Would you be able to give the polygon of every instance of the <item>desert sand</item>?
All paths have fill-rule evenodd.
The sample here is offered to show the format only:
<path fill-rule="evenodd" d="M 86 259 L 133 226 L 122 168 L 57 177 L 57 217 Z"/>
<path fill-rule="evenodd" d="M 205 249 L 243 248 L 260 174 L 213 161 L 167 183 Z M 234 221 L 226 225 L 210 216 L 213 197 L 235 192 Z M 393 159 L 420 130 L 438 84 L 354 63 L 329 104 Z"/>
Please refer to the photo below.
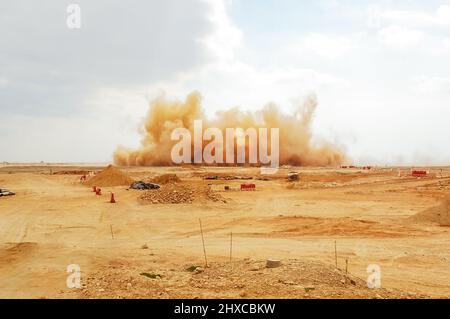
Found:
<path fill-rule="evenodd" d="M 104 169 L 106 165 L 5 164 L 0 167 L 0 187 L 13 191 L 17 195 L 0 198 L 0 298 L 316 298 L 448 298 L 450 294 L 450 230 L 446 225 L 445 199 L 450 193 L 450 168 L 425 168 L 431 171 L 429 178 L 410 177 L 410 168 L 376 167 L 369 170 L 360 169 L 287 167 L 281 169 L 274 175 L 261 175 L 257 167 L 148 167 L 120 168 L 130 179 L 147 181 L 162 180 L 158 175 L 175 173 L 178 178 L 161 185 L 161 190 L 132 190 L 126 185 L 102 186 L 102 196 L 95 195 L 89 182 L 80 182 L 81 175 Z M 366 288 L 367 267 L 372 264 L 380 265 L 381 272 L 381 289 Z M 67 288 L 68 264 L 78 264 L 81 269 L 81 288 Z M 267 258 L 281 259 L 281 267 L 265 268 Z M 300 173 L 299 182 L 289 182 L 286 177 L 292 170 Z M 239 191 L 241 183 L 255 183 L 255 191 Z M 206 267 L 199 225 L 199 218 L 202 224 L 208 267 Z M 230 257 L 230 232 L 233 236 L 231 262 Z M 115 196 L 116 203 L 109 203 L 111 191 Z M 161 192 L 166 188 L 171 195 L 146 192 Z M 335 265 L 335 242 L 338 270 Z"/>

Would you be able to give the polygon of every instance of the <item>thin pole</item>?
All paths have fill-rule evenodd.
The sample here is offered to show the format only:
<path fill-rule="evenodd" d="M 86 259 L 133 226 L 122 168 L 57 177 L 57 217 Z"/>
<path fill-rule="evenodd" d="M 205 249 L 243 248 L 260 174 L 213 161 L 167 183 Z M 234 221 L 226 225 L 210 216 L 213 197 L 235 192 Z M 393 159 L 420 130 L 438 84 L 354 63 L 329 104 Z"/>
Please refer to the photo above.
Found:
<path fill-rule="evenodd" d="M 338 268 L 337 255 L 337 245 L 335 240 L 335 264 L 336 268 Z"/>
<path fill-rule="evenodd" d="M 201 219 L 199 218 L 200 229 L 201 233 L 203 247 L 205 262 L 205 267 L 208 267 L 207 260 L 205 245 L 203 232 L 202 227 Z"/>
<path fill-rule="evenodd" d="M 348 273 L 348 258 L 346 258 L 346 266 L 345 271 L 347 275 Z"/>
<path fill-rule="evenodd" d="M 114 235 L 111 223 L 110 226 L 110 230 L 112 239 L 114 239 Z"/>
<path fill-rule="evenodd" d="M 232 250 L 233 238 L 233 234 L 234 233 L 230 232 L 230 263 L 232 260 Z"/>

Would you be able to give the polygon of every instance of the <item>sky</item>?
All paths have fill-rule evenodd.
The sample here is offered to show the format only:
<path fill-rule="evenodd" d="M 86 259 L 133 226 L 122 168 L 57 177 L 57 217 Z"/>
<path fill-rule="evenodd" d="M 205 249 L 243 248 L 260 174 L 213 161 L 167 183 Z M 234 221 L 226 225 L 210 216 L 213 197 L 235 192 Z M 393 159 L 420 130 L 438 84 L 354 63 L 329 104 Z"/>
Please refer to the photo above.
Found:
<path fill-rule="evenodd" d="M 201 92 L 205 112 L 212 117 L 217 111 L 237 106 L 244 110 L 257 110 L 269 103 L 275 103 L 288 114 L 309 95 L 316 94 L 319 104 L 314 120 L 313 131 L 316 141 L 327 140 L 342 146 L 355 164 L 399 165 L 450 164 L 450 0 L 399 0 L 395 1 L 341 0 L 191 0 L 145 1 L 93 0 L 73 1 L 49 0 L 42 3 L 20 0 L 1 0 L 0 8 L 0 161 L 17 162 L 110 162 L 117 145 L 138 147 L 140 139 L 139 129 L 151 99 L 163 93 L 169 98 L 183 100 L 193 89 Z M 77 3 L 81 10 L 80 29 L 67 28 L 67 5 Z"/>

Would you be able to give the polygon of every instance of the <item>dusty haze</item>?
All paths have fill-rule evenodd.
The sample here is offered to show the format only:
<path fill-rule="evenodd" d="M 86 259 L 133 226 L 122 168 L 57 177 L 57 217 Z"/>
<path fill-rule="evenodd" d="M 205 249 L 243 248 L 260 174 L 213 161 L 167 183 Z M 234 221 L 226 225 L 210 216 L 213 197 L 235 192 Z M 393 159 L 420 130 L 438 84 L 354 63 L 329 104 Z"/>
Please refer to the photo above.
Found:
<path fill-rule="evenodd" d="M 120 145 L 114 153 L 114 163 L 123 166 L 156 166 L 173 165 L 171 154 L 172 146 L 178 141 L 172 141 L 170 137 L 173 130 L 182 127 L 187 128 L 193 136 L 193 130 L 194 120 L 202 119 L 203 123 L 203 130 L 209 127 L 216 127 L 221 129 L 225 137 L 225 128 L 240 128 L 244 129 L 251 128 L 279 128 L 280 165 L 286 164 L 302 166 L 326 166 L 337 165 L 343 162 L 346 157 L 344 151 L 339 147 L 328 142 L 312 143 L 311 125 L 317 104 L 317 98 L 313 95 L 308 97 L 296 110 L 293 115 L 281 113 L 275 104 L 269 104 L 257 112 L 243 112 L 236 108 L 232 108 L 226 111 L 217 112 L 215 119 L 207 119 L 201 105 L 201 95 L 197 92 L 191 92 L 184 102 L 168 100 L 165 96 L 160 96 L 151 102 L 148 113 L 144 121 L 141 145 L 138 149 L 131 149 Z M 207 145 L 209 141 L 203 141 L 203 148 Z"/>

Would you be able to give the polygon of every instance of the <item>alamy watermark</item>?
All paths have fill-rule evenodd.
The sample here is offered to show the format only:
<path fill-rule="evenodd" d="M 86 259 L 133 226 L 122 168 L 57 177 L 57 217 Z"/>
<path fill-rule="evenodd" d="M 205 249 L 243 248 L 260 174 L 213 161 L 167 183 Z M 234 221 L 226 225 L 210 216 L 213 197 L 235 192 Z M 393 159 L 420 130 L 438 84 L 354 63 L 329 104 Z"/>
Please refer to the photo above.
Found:
<path fill-rule="evenodd" d="M 372 289 L 381 288 L 381 267 L 377 264 L 369 264 L 367 268 L 367 273 L 369 274 L 367 280 L 367 287 Z"/>
<path fill-rule="evenodd" d="M 66 10 L 69 15 L 68 15 L 66 20 L 66 24 L 69 29 L 80 29 L 81 27 L 81 7 L 77 4 L 72 4 L 68 5 Z"/>
<path fill-rule="evenodd" d="M 266 174 L 272 174 L 276 172 L 279 166 L 279 128 L 270 128 L 270 145 L 269 142 L 269 128 L 248 128 L 245 130 L 241 128 L 226 128 L 224 131 L 219 128 L 213 127 L 209 127 L 203 131 L 203 124 L 202 120 L 195 120 L 193 129 L 194 137 L 187 128 L 177 128 L 172 131 L 171 138 L 174 141 L 179 141 L 173 147 L 171 151 L 171 158 L 174 164 L 200 164 L 204 163 L 209 164 L 261 164 L 261 173 Z M 202 143 L 206 141 L 206 146 Z"/>
<path fill-rule="evenodd" d="M 81 267 L 77 264 L 69 264 L 67 267 L 67 273 L 69 273 L 69 274 L 66 280 L 66 286 L 71 289 L 76 288 L 81 288 Z"/>

